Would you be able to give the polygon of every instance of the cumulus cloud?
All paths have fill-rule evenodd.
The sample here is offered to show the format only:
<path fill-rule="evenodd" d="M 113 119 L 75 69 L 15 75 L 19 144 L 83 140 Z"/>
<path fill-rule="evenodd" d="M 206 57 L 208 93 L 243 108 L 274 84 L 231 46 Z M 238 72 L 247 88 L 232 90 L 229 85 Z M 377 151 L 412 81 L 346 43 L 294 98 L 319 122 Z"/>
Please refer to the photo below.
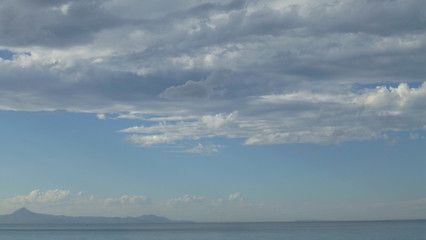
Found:
<path fill-rule="evenodd" d="M 212 201 L 211 204 L 213 206 L 220 207 L 233 206 L 237 206 L 234 204 L 239 204 L 243 202 L 244 198 L 242 196 L 240 192 L 236 192 L 229 195 L 228 197 L 224 198 L 219 198 Z M 245 204 L 241 205 L 244 206 Z"/>
<path fill-rule="evenodd" d="M 303 91 L 299 92 L 259 96 L 246 103 L 252 112 L 236 112 L 200 116 L 197 121 L 162 122 L 159 124 L 146 127 L 138 126 L 121 130 L 126 133 L 137 133 L 127 138 L 130 143 L 145 145 L 161 144 L 193 139 L 198 140 L 205 138 L 222 137 L 245 139 L 245 144 L 308 143 L 332 143 L 376 139 L 385 139 L 386 131 L 407 131 L 426 128 L 426 115 L 422 110 L 426 108 L 426 84 L 411 88 L 404 83 L 394 87 L 377 86 L 378 87 L 355 92 L 347 91 L 336 94 L 332 92 L 325 92 L 319 93 Z M 191 151 L 195 152 L 203 150 L 207 146 L 199 145 Z"/>
<path fill-rule="evenodd" d="M 148 197 L 139 195 L 127 195 L 111 197 L 100 197 L 80 192 L 74 193 L 68 190 L 55 189 L 57 190 L 34 190 L 27 194 L 12 197 L 1 202 L 1 214 L 7 214 L 21 207 L 26 207 L 36 212 L 60 215 L 81 216 L 138 216 L 146 214 L 154 214 L 168 217 L 175 220 L 182 219 L 201 221 L 236 221 L 256 219 L 262 221 L 300 220 L 306 218 L 314 217 L 319 219 L 329 216 L 330 212 L 336 213 L 337 219 L 344 219 L 348 218 L 355 219 L 372 219 L 371 215 L 364 216 L 365 210 L 374 211 L 376 218 L 394 218 L 398 216 L 403 216 L 409 219 L 421 218 L 426 208 L 426 199 L 422 198 L 383 202 L 354 204 L 312 204 L 307 203 L 295 204 L 286 203 L 274 204 L 268 204 L 252 202 L 239 192 L 235 192 L 223 197 L 216 196 L 204 197 L 199 195 L 187 194 L 169 199 L 152 199 Z"/>
<path fill-rule="evenodd" d="M 101 113 L 100 113 L 96 115 L 97 118 L 103 120 L 107 119 L 106 118 L 106 115 Z"/>
<path fill-rule="evenodd" d="M 241 138 L 247 144 L 279 144 L 299 142 L 330 143 L 381 138 L 386 131 L 410 131 L 414 134 L 424 128 L 425 77 L 426 24 L 424 16 L 425 2 L 421 0 L 372 1 L 362 0 L 354 1 L 338 0 L 331 3 L 325 0 L 287 1 L 272 0 L 248 1 L 229 0 L 211 1 L 180 0 L 176 1 L 112 1 L 47 1 L 7 0 L 0 3 L 0 109 L 36 111 L 64 109 L 75 112 L 92 112 L 102 119 L 105 113 L 137 118 L 155 124 L 142 127 L 129 127 L 121 132 L 134 134 L 126 137 L 128 142 L 146 146 L 157 144 L 175 144 L 187 140 L 198 140 L 200 150 L 208 145 L 200 140 L 218 137 Z"/>
<path fill-rule="evenodd" d="M 22 207 L 27 207 L 36 211 L 40 211 L 50 213 L 77 215 L 97 214 L 102 216 L 106 213 L 113 214 L 120 216 L 124 213 L 131 213 L 136 210 L 141 212 L 152 204 L 152 200 L 145 196 L 132 196 L 126 195 L 115 197 L 100 198 L 93 195 L 87 196 L 82 192 L 73 193 L 69 190 L 54 189 L 45 191 L 39 190 L 32 190 L 29 194 L 12 197 L 4 200 L 3 205 L 12 211 Z"/>
<path fill-rule="evenodd" d="M 184 205 L 187 206 L 194 203 L 199 203 L 204 201 L 205 199 L 205 197 L 201 196 L 186 194 L 184 196 L 180 197 L 173 198 L 167 201 L 166 205 L 169 207 L 180 207 Z"/>
<path fill-rule="evenodd" d="M 7 199 L 5 203 L 14 204 L 18 204 L 37 203 L 44 204 L 48 203 L 52 203 L 64 201 L 69 199 L 70 195 L 70 191 L 66 190 L 61 190 L 57 189 L 55 190 L 50 190 L 46 191 L 36 190 L 31 191 L 28 195 L 22 195 Z"/>
<path fill-rule="evenodd" d="M 241 195 L 238 191 L 237 193 L 230 194 L 228 197 L 228 200 L 235 201 L 233 200 L 238 200 L 242 199 Z"/>
<path fill-rule="evenodd" d="M 1 202 L 2 210 L 7 212 L 1 214 L 12 212 L 21 207 L 26 207 L 33 211 L 59 215 L 84 216 L 139 216 L 145 214 L 154 214 L 179 219 L 185 218 L 195 220 L 199 217 L 204 220 L 209 219 L 220 219 L 230 213 L 239 213 L 249 206 L 253 208 L 256 204 L 244 201 L 240 192 L 233 193 L 226 197 L 219 198 L 214 196 L 206 197 L 194 194 L 187 194 L 167 199 L 156 199 L 142 195 L 133 195 L 111 196 L 101 197 L 81 192 L 73 192 L 69 190 L 55 189 L 57 190 L 34 190 L 25 195 L 20 195 L 6 199 Z M 215 217 L 206 217 L 206 213 L 214 215 Z"/>

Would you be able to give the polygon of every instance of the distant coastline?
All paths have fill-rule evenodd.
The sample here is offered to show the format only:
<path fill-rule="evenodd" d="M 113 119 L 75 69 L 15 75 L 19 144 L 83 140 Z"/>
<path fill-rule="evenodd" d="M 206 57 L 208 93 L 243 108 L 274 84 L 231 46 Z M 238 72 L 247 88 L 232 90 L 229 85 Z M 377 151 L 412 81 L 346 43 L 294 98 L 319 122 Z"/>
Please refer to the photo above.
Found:
<path fill-rule="evenodd" d="M 0 215 L 0 224 L 126 224 L 149 223 L 196 223 L 195 221 L 185 220 L 171 220 L 165 217 L 153 215 L 144 215 L 137 217 L 110 217 L 88 216 L 76 216 L 54 215 L 33 212 L 24 207 L 23 207 L 10 214 Z M 367 222 L 408 221 L 426 221 L 426 219 L 394 219 L 360 220 L 320 220 L 309 219 L 305 220 L 285 221 L 272 221 L 256 222 L 258 221 L 251 222 L 247 221 L 235 222 L 228 222 L 231 223 L 272 223 L 276 222 L 299 223 L 318 223 L 325 222 L 323 223 L 332 222 Z M 202 222 L 205 223 L 227 223 L 225 222 Z"/>
<path fill-rule="evenodd" d="M 54 215 L 38 213 L 33 212 L 24 207 L 17 210 L 10 214 L 0 215 L 0 224 L 88 224 L 97 223 L 101 224 L 114 223 L 167 223 L 190 222 L 193 221 L 174 221 L 164 217 L 153 215 L 144 215 L 137 217 L 106 217 L 84 216 L 80 216 L 72 217 L 74 216 Z"/>

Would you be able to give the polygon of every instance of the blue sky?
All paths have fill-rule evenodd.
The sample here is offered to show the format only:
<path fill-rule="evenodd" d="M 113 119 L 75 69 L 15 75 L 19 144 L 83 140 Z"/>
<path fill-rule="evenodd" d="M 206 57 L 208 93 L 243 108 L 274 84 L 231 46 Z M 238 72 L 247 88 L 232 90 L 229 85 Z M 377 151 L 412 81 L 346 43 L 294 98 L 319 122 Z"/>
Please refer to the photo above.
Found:
<path fill-rule="evenodd" d="M 0 214 L 6 214 L 24 206 L 34 211 L 54 214 L 77 215 L 132 216 L 155 214 L 171 218 L 202 221 L 279 221 L 311 219 L 340 220 L 426 218 L 426 98 L 425 67 L 426 34 L 423 1 L 238 1 L 197 1 L 193 0 L 165 1 L 72 1 L 42 2 L 4 0 L 0 5 L 0 49 Z"/>

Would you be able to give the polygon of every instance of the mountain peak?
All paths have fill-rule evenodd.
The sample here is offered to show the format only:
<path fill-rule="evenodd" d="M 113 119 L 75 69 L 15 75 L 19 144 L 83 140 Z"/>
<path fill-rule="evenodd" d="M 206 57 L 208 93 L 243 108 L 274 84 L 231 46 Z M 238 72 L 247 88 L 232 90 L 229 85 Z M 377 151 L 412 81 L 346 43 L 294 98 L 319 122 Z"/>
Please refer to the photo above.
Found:
<path fill-rule="evenodd" d="M 33 212 L 24 207 L 17 210 L 10 214 L 6 215 L 0 215 L 0 224 L 46 224 L 69 223 L 82 223 L 86 224 L 91 223 L 163 223 L 174 222 L 166 218 L 158 216 L 152 215 L 137 217 L 83 217 L 75 217 L 59 215 L 53 215 Z"/>
<path fill-rule="evenodd" d="M 35 213 L 31 211 L 24 207 L 21 208 L 12 213 L 14 215 L 19 215 L 23 216 L 26 215 L 31 215 Z"/>

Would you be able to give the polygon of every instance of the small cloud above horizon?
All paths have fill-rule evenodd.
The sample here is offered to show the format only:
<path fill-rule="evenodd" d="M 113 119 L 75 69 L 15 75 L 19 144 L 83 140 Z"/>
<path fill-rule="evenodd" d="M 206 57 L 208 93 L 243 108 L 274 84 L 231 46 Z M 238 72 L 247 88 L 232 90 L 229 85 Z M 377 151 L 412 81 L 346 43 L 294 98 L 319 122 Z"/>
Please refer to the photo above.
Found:
<path fill-rule="evenodd" d="M 279 205 L 251 202 L 242 196 L 240 192 L 231 193 L 226 197 L 211 199 L 203 196 L 187 194 L 166 200 L 158 200 L 144 196 L 135 196 L 125 195 L 118 197 L 108 197 L 100 198 L 93 195 L 82 197 L 81 191 L 75 194 L 68 190 L 46 190 L 48 191 L 34 190 L 27 195 L 21 195 L 4 200 L 1 204 L 3 214 L 9 214 L 21 208 L 25 208 L 33 212 L 58 215 L 79 216 L 95 216 L 120 217 L 150 215 L 150 214 L 167 217 L 176 220 L 183 219 L 201 221 L 223 221 L 228 218 L 233 221 L 249 221 L 249 219 L 282 221 L 299 220 L 304 218 L 330 220 L 330 219 L 341 220 L 355 219 L 362 220 L 384 219 L 380 216 L 386 208 L 388 212 L 382 216 L 396 216 L 404 209 L 408 213 L 414 209 L 420 210 L 420 214 L 426 207 L 426 202 L 424 198 L 402 201 L 392 201 L 376 203 L 354 205 L 349 208 L 344 205 L 334 206 L 311 204 L 288 205 L 284 204 Z M 349 215 L 358 209 L 365 209 L 366 207 L 378 215 Z M 336 214 L 334 218 L 327 217 L 326 211 L 336 212 L 331 208 L 339 208 L 342 214 Z M 249 208 L 253 212 L 246 212 Z M 407 213 L 405 218 L 410 219 Z M 211 215 L 207 216 L 203 212 Z"/>

